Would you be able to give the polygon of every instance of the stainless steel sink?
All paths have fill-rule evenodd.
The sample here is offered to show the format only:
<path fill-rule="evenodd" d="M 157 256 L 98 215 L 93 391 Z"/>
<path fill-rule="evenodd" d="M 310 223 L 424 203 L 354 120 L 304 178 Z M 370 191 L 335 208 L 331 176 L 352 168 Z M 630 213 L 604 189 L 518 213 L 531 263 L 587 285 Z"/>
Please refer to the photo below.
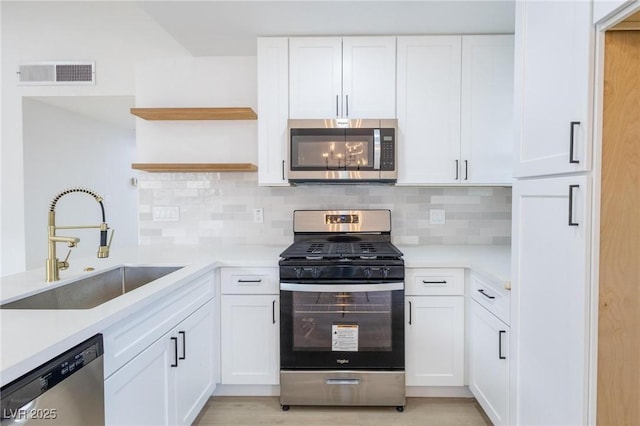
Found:
<path fill-rule="evenodd" d="M 177 270 L 182 267 L 150 266 L 123 266 L 118 268 L 100 273 L 89 277 L 83 278 L 68 284 L 11 302 L 0 306 L 0 309 L 55 309 L 59 310 L 70 309 L 87 309 L 92 308 L 140 287 Z"/>

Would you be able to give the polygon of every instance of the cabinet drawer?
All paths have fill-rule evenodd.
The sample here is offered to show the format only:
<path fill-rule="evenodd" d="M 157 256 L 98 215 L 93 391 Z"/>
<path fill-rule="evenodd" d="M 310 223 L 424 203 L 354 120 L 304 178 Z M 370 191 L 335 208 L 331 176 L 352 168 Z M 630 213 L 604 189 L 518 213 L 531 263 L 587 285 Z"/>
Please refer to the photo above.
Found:
<path fill-rule="evenodd" d="M 142 311 L 135 314 L 112 326 L 103 332 L 105 350 L 104 355 L 104 376 L 108 377 L 130 360 L 149 346 L 208 300 L 214 297 L 214 282 L 213 273 L 210 272 L 196 278 L 190 283 L 153 305 Z"/>
<path fill-rule="evenodd" d="M 221 294 L 279 294 L 279 275 L 278 268 L 221 268 Z"/>
<path fill-rule="evenodd" d="M 406 268 L 406 278 L 405 291 L 406 295 L 464 295 L 464 269 L 442 268 Z"/>
<path fill-rule="evenodd" d="M 502 283 L 481 275 L 472 272 L 470 278 L 470 290 L 472 298 L 496 316 L 506 324 L 510 325 L 510 291 L 505 289 Z"/>

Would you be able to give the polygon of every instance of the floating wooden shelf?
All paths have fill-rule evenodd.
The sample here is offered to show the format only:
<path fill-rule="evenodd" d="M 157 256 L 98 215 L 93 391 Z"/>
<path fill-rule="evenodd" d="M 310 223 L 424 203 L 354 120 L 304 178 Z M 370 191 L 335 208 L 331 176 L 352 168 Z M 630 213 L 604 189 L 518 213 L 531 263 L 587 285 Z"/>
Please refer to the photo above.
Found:
<path fill-rule="evenodd" d="M 134 169 L 149 172 L 254 172 L 258 170 L 256 165 L 248 163 L 132 163 L 132 169 Z"/>
<path fill-rule="evenodd" d="M 253 109 L 249 107 L 223 107 L 219 108 L 131 108 L 130 113 L 146 120 L 253 120 L 257 119 L 257 115 Z"/>

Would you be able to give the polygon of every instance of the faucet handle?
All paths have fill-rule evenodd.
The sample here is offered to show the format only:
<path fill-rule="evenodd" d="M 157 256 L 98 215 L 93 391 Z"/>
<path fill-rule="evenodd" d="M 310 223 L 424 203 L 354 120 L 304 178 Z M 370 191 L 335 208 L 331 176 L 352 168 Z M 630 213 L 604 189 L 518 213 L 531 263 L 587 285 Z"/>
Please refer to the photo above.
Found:
<path fill-rule="evenodd" d="M 73 250 L 69 250 L 64 260 L 60 261 L 58 261 L 58 269 L 61 270 L 65 270 L 69 268 L 69 264 L 68 260 L 72 251 Z"/>

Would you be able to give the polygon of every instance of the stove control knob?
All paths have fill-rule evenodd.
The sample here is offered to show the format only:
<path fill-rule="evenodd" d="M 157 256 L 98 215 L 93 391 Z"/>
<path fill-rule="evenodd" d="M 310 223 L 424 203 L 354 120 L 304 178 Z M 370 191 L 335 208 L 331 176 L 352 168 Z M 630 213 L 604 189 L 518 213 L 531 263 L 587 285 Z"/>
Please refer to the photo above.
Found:
<path fill-rule="evenodd" d="M 304 273 L 304 268 L 300 267 L 295 267 L 293 268 L 297 279 L 302 278 L 302 277 Z"/>
<path fill-rule="evenodd" d="M 381 268 L 382 273 L 383 277 L 383 278 L 387 278 L 389 273 L 390 269 L 389 267 L 385 267 Z"/>
<path fill-rule="evenodd" d="M 321 270 L 320 269 L 320 268 L 316 266 L 317 267 L 313 267 L 311 272 L 314 279 L 316 279 L 320 277 Z"/>
<path fill-rule="evenodd" d="M 370 279 L 372 274 L 372 269 L 369 267 L 365 267 L 363 270 L 364 275 L 366 279 Z"/>

